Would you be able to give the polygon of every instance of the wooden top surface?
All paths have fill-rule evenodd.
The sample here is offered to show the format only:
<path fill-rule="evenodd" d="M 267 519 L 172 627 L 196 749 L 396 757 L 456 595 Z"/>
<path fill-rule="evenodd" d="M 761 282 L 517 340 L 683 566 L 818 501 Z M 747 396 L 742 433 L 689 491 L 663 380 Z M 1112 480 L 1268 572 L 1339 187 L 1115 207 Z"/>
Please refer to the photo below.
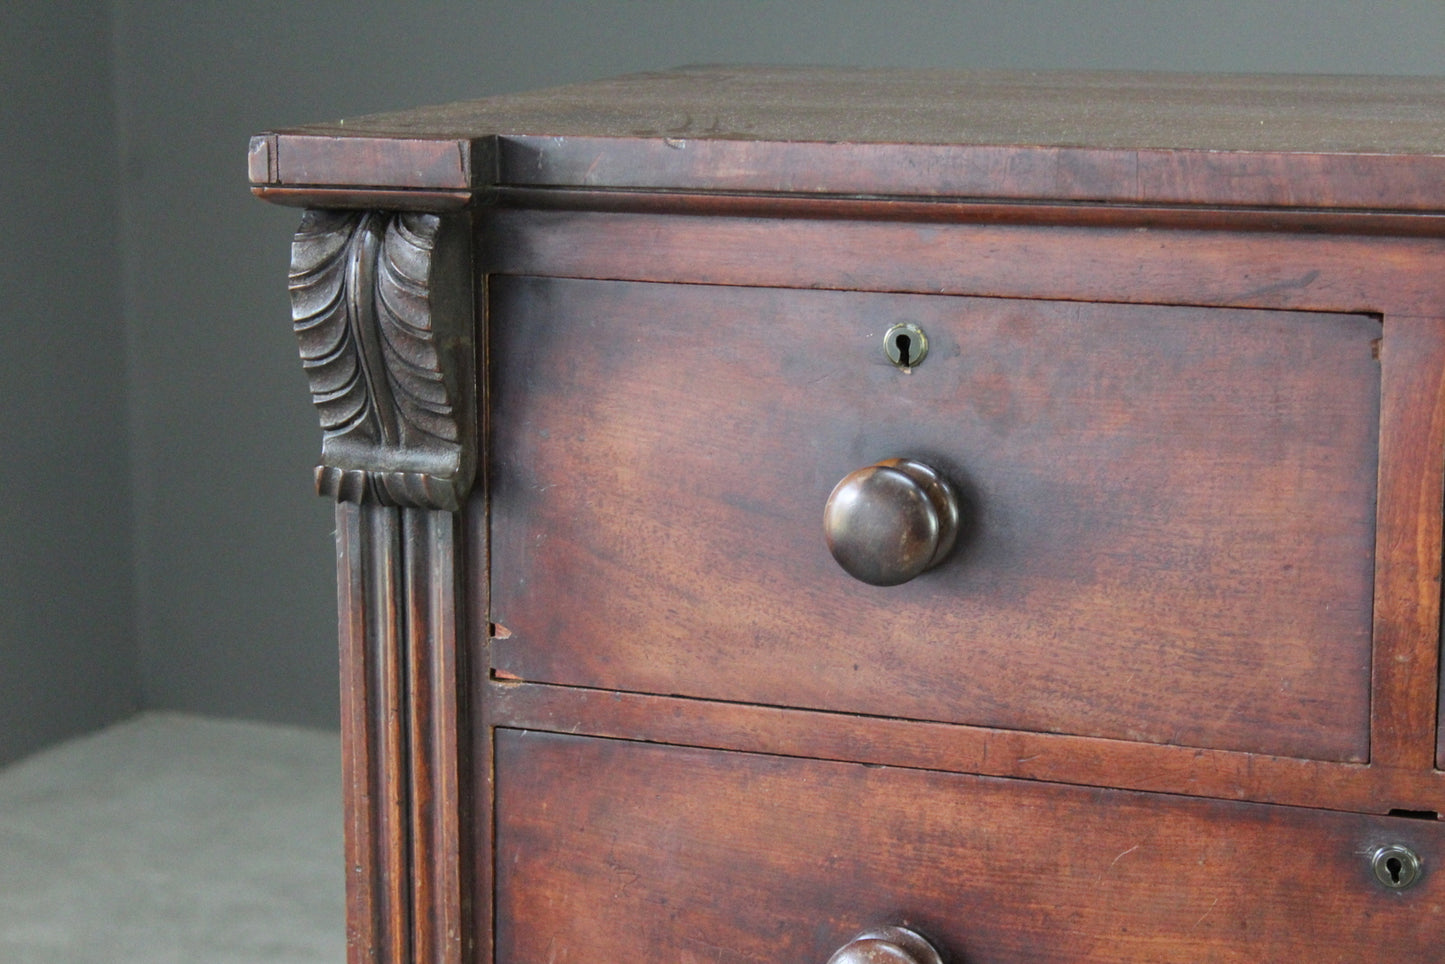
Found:
<path fill-rule="evenodd" d="M 257 188 L 325 187 L 467 192 L 493 185 L 1078 200 L 1141 203 L 1232 204 L 1420 210 L 1445 206 L 1445 78 L 1194 75 L 760 67 L 697 67 L 269 132 L 253 140 L 251 175 Z"/>
<path fill-rule="evenodd" d="M 377 115 L 296 129 L 308 133 L 471 139 L 492 135 L 535 135 L 916 144 L 1073 147 L 1077 148 L 1382 153 L 1445 153 L 1445 78 L 1376 78 L 1286 75 L 1220 75 L 756 67 L 696 67 Z"/>

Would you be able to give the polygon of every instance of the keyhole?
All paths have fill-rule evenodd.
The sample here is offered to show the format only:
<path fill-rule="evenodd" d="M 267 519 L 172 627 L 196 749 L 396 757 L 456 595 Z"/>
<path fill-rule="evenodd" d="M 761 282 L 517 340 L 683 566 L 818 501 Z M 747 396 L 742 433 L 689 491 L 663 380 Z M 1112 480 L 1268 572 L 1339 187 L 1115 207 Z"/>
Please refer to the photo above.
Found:
<path fill-rule="evenodd" d="M 909 371 L 921 364 L 928 353 L 929 341 L 922 329 L 912 323 L 900 323 L 892 326 L 885 332 L 882 345 L 890 362 L 898 368 Z"/>
<path fill-rule="evenodd" d="M 1371 857 L 1375 876 L 1379 883 L 1390 889 L 1402 890 L 1413 886 L 1421 876 L 1422 866 L 1419 856 L 1407 846 L 1397 844 L 1376 849 Z"/>

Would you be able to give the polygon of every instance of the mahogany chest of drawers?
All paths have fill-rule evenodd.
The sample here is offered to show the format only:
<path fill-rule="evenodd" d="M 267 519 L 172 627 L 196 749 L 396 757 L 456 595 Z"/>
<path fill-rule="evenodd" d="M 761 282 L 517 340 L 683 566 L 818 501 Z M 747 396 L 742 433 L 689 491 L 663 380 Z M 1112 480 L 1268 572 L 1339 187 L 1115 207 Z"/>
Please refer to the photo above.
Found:
<path fill-rule="evenodd" d="M 784 964 L 1441 960 L 1445 929 L 1445 748 L 1439 727 L 1442 506 L 1445 502 L 1445 81 L 697 68 L 263 134 L 250 147 L 254 193 L 306 209 L 291 252 L 294 322 L 324 434 L 317 486 L 337 507 L 351 961 L 391 964 L 764 961 Z"/>

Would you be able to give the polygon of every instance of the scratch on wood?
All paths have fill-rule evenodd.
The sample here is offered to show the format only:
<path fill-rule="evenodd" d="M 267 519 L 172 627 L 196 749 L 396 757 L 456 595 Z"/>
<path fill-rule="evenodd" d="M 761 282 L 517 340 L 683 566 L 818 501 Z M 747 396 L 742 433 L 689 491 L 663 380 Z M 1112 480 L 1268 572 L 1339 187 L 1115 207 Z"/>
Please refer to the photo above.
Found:
<path fill-rule="evenodd" d="M 1241 296 L 1241 300 L 1254 300 L 1281 292 L 1306 289 L 1318 279 L 1321 272 L 1317 269 L 1309 271 L 1298 277 L 1281 279 L 1272 283 L 1265 284 L 1245 292 Z"/>
<path fill-rule="evenodd" d="M 1214 908 L 1218 903 L 1220 898 L 1217 895 L 1214 900 L 1193 926 L 1190 931 L 1197 929 L 1212 912 Z"/>
<path fill-rule="evenodd" d="M 1136 844 L 1117 855 L 1111 862 L 1104 872 L 1100 874 L 1099 879 L 1102 880 L 1104 876 L 1108 874 L 1124 857 L 1140 848 L 1142 844 Z"/>

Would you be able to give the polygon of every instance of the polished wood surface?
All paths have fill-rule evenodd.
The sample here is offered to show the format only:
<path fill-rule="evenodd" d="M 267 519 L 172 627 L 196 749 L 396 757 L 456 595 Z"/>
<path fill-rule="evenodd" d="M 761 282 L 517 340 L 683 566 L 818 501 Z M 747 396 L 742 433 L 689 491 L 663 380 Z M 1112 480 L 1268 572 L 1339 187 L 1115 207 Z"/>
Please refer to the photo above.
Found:
<path fill-rule="evenodd" d="M 1325 809 L 1383 814 L 1393 811 L 1440 812 L 1445 805 L 1445 774 L 1436 769 L 1369 764 L 1345 764 L 1218 750 L 824 712 L 511 681 L 479 660 L 474 687 L 481 705 L 477 727 L 503 726 L 535 731 L 590 734 L 621 739 L 1036 780 Z"/>
<path fill-rule="evenodd" d="M 835 560 L 847 573 L 870 585 L 888 586 L 901 584 L 946 561 L 958 540 L 962 511 L 956 491 L 940 472 L 914 459 L 890 458 L 847 474 L 834 488 L 825 503 L 823 517 L 824 540 Z"/>
<path fill-rule="evenodd" d="M 435 964 L 461 961 L 472 953 L 472 876 L 467 865 L 472 841 L 468 729 L 457 724 L 467 713 L 464 653 L 457 624 L 467 610 L 465 589 L 457 580 L 459 519 L 447 512 L 341 503 L 337 510 L 345 824 L 348 962 Z"/>
<path fill-rule="evenodd" d="M 921 960 L 930 942 L 950 961 L 1434 961 L 1441 938 L 1445 736 L 1440 640 L 1445 484 L 1445 80 L 696 68 L 259 134 L 248 157 L 253 192 L 270 202 L 311 207 L 293 250 L 298 335 L 324 428 L 323 493 L 337 500 L 350 964 L 533 964 L 579 960 Z M 895 587 L 862 586 L 829 555 L 822 509 L 835 482 L 861 467 L 898 456 L 923 460 L 958 488 L 961 535 L 940 564 Z M 880 340 L 899 321 L 927 330 L 929 358 L 896 368 Z"/>
<path fill-rule="evenodd" d="M 1445 827 L 1436 821 L 1361 816 L 984 778 L 503 730 L 497 735 L 497 954 L 503 961 L 676 960 L 823 961 L 864 925 L 899 922 L 928 936 L 943 953 L 970 964 L 1029 962 L 1150 962 L 1365 961 L 1385 947 L 1405 960 L 1432 960 L 1445 916 L 1445 877 L 1434 875 L 1408 891 L 1390 892 L 1373 879 L 1369 854 L 1380 844 L 1405 843 L 1430 864 L 1445 856 Z"/>
<path fill-rule="evenodd" d="M 914 930 L 894 925 L 868 929 L 854 937 L 829 958 L 828 964 L 942 964 L 942 958 L 928 940 Z"/>
<path fill-rule="evenodd" d="M 1332 219 L 1300 219 L 1295 230 L 1227 230 L 1238 223 L 1225 212 L 1213 212 L 1221 231 L 1117 222 L 1116 209 L 1075 209 L 1065 222 L 1051 211 L 1048 224 L 995 223 L 986 208 L 981 222 L 970 205 L 932 207 L 952 212 L 921 223 L 906 218 L 875 223 L 861 219 L 869 209 L 886 216 L 888 205 L 859 204 L 859 219 L 792 217 L 766 219 L 679 213 L 664 217 L 639 212 L 491 209 L 480 216 L 485 266 L 492 273 L 649 281 L 911 292 L 1088 301 L 1273 308 L 1430 317 L 1445 317 L 1445 238 L 1355 233 Z"/>
<path fill-rule="evenodd" d="M 491 290 L 495 356 L 526 360 L 493 373 L 493 618 L 511 633 L 493 647 L 493 666 L 526 680 L 1350 761 L 1367 758 L 1380 381 L 1373 317 L 736 288 L 498 279 Z M 838 569 L 825 546 L 822 511 L 835 481 L 857 465 L 900 454 L 934 465 L 960 490 L 967 536 L 947 563 L 901 587 L 864 587 Z M 880 336 L 903 319 L 924 328 L 932 346 L 926 362 L 906 373 L 888 363 Z M 1200 715 L 1200 705 L 1228 706 L 1228 713 Z"/>

